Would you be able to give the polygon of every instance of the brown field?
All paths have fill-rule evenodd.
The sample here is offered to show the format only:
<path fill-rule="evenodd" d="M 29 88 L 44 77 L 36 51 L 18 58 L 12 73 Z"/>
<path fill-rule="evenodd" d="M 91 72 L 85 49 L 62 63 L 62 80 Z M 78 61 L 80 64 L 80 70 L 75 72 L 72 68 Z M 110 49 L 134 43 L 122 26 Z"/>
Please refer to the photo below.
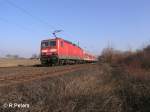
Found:
<path fill-rule="evenodd" d="M 0 58 L 0 67 L 6 67 L 19 66 L 28 66 L 38 64 L 40 64 L 40 61 L 36 59 L 31 60 L 29 59 L 10 59 L 4 58 Z"/>

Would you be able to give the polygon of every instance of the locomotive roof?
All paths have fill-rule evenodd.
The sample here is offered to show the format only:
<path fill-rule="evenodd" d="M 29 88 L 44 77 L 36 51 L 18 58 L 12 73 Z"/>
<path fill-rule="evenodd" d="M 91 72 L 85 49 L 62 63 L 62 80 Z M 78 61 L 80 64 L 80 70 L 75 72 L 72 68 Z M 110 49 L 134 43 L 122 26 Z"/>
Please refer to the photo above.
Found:
<path fill-rule="evenodd" d="M 76 44 L 71 42 L 67 40 L 62 39 L 64 40 L 64 41 L 77 47 L 81 49 L 83 49 L 77 45 Z"/>
<path fill-rule="evenodd" d="M 65 41 L 65 42 L 73 45 L 81 49 L 83 49 L 77 45 L 76 44 L 64 39 L 57 37 L 56 38 L 52 38 L 44 40 L 41 41 L 44 42 L 42 41 L 54 40 L 59 39 Z"/>

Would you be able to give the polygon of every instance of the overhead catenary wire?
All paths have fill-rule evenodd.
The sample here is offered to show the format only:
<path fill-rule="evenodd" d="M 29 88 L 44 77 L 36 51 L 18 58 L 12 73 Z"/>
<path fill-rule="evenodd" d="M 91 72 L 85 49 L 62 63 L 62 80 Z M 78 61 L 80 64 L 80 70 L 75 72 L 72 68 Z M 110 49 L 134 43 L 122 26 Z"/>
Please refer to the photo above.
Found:
<path fill-rule="evenodd" d="M 63 30 L 64 34 L 65 35 L 71 37 L 73 37 L 69 35 L 71 34 L 66 33 L 66 30 L 65 32 L 63 28 L 57 28 L 52 25 L 51 25 L 46 21 L 41 18 L 38 17 L 32 14 L 24 8 L 16 4 L 11 0 L 5 0 L 7 3 L 21 11 L 23 13 L 31 17 L 38 22 L 39 22 L 44 25 L 48 27 L 49 27 L 54 31 L 58 29 L 61 30 Z M 52 31 L 51 34 L 53 33 Z"/>
<path fill-rule="evenodd" d="M 49 27 L 49 28 L 53 31 L 57 30 L 58 28 L 57 28 L 52 25 L 51 25 L 46 21 L 39 17 L 34 15 L 24 8 L 18 5 L 11 0 L 5 0 L 5 2 L 6 2 L 10 5 L 21 11 L 23 13 L 29 16 L 33 19 L 42 24 L 45 26 Z M 74 37 L 72 36 L 61 27 L 62 28 L 59 28 L 59 30 L 63 30 L 63 34 L 67 36 L 68 37 Z M 51 34 L 53 33 L 52 31 Z M 78 40 L 77 43 L 79 42 Z"/>
<path fill-rule="evenodd" d="M 35 34 L 35 32 L 38 33 L 38 32 L 28 28 L 24 26 L 17 23 L 13 23 L 8 20 L 5 18 L 0 17 L 0 21 L 3 22 L 14 25 L 15 26 L 21 29 L 22 30 L 23 30 L 27 32 L 31 32 L 29 33 Z M 41 36 L 42 36 L 42 35 L 41 34 Z"/>
<path fill-rule="evenodd" d="M 28 31 L 26 30 L 31 31 L 29 30 L 25 27 L 16 23 L 14 23 L 12 24 L 22 29 Z M 0 21 L 10 24 L 12 23 L 10 22 L 8 22 L 10 21 L 4 18 L 0 17 Z"/>
<path fill-rule="evenodd" d="M 5 0 L 5 2 L 17 9 L 21 11 L 23 13 L 31 17 L 32 17 L 32 19 L 36 20 L 36 21 L 41 23 L 42 24 L 47 25 L 45 26 L 49 27 L 54 31 L 58 28 L 55 28 L 55 27 L 51 25 L 47 22 L 36 16 L 35 16 L 25 9 L 15 3 L 11 0 Z M 27 28 L 22 25 L 15 23 L 13 23 L 13 24 L 22 29 L 28 31 L 29 31 L 31 30 Z M 8 23 L 11 23 L 9 21 L 3 18 L 0 18 L 1 21 Z M 63 30 L 63 34 L 67 36 L 68 37 L 73 37 L 68 34 Z M 33 32 L 32 30 L 31 32 Z M 52 32 L 51 33 L 52 35 Z"/>
<path fill-rule="evenodd" d="M 13 1 L 9 0 L 5 0 L 7 3 L 21 11 L 23 13 L 31 17 L 38 22 L 39 22 L 49 27 L 53 30 L 57 29 L 55 27 L 51 25 L 47 22 L 40 18 L 32 14 L 28 11 L 22 7 L 14 3 Z"/>

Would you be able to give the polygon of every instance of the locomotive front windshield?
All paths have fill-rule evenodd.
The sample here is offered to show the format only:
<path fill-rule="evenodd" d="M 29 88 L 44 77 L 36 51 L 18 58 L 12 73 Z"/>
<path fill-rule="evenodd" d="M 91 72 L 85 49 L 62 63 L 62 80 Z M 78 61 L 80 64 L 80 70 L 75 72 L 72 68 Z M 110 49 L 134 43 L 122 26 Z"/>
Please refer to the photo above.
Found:
<path fill-rule="evenodd" d="M 56 46 L 56 41 L 50 41 L 49 44 L 51 46 Z"/>
<path fill-rule="evenodd" d="M 42 48 L 48 47 L 48 42 L 42 42 L 41 45 Z"/>
<path fill-rule="evenodd" d="M 41 47 L 43 48 L 48 47 L 52 47 L 56 46 L 56 41 L 45 41 L 41 43 Z"/>

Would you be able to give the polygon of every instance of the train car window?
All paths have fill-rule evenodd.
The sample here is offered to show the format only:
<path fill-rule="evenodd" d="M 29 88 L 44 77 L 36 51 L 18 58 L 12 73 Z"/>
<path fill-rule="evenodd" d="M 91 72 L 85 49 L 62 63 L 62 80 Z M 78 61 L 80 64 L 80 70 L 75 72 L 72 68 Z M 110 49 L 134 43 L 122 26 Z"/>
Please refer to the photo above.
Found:
<path fill-rule="evenodd" d="M 48 42 L 42 42 L 41 45 L 42 48 L 44 48 L 48 46 Z"/>
<path fill-rule="evenodd" d="M 50 43 L 50 46 L 56 46 L 56 41 L 50 41 L 49 45 Z"/>
<path fill-rule="evenodd" d="M 64 45 L 62 40 L 61 43 L 61 47 L 65 46 Z"/>

